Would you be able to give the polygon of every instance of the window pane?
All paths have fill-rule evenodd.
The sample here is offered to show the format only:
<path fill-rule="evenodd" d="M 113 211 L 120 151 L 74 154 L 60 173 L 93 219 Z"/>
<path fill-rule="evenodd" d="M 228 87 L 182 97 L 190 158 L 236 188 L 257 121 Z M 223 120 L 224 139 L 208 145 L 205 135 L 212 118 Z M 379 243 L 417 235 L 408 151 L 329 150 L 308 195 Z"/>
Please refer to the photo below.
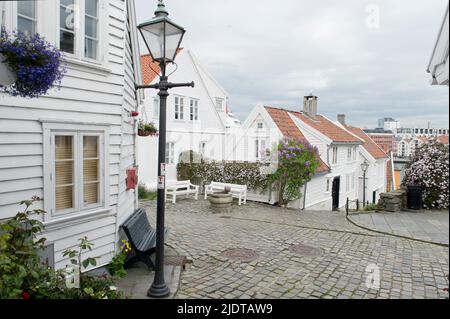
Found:
<path fill-rule="evenodd" d="M 69 30 L 74 30 L 74 12 L 72 9 L 68 8 L 60 7 L 60 28 L 66 29 Z"/>
<path fill-rule="evenodd" d="M 99 202 L 98 197 L 99 199 L 99 183 L 93 183 L 89 184 L 85 184 L 84 187 L 84 204 L 87 205 L 95 204 Z"/>
<path fill-rule="evenodd" d="M 60 0 L 60 4 L 65 6 L 69 6 L 74 4 L 74 0 Z M 88 0 L 89 3 L 90 0 Z"/>
<path fill-rule="evenodd" d="M 93 59 L 96 59 L 97 57 L 97 41 L 95 40 L 90 39 L 86 38 L 85 41 L 85 57 Z"/>
<path fill-rule="evenodd" d="M 57 187 L 56 190 L 56 195 L 55 206 L 56 210 L 60 210 L 69 209 L 74 207 L 73 202 L 73 186 L 66 186 L 64 187 Z"/>
<path fill-rule="evenodd" d="M 66 160 L 62 161 L 57 161 L 55 164 L 56 186 L 63 185 L 73 184 L 73 161 L 71 160 Z"/>
<path fill-rule="evenodd" d="M 98 156 L 98 142 L 99 138 L 96 136 L 84 136 L 83 139 L 83 157 L 86 158 L 97 158 Z"/>
<path fill-rule="evenodd" d="M 85 21 L 85 34 L 88 36 L 95 38 L 97 38 L 97 20 L 86 16 Z"/>
<path fill-rule="evenodd" d="M 18 17 L 18 22 L 17 20 L 18 26 L 18 30 L 22 32 L 27 35 L 31 35 L 35 34 L 35 25 L 34 21 L 22 17 Z"/>
<path fill-rule="evenodd" d="M 83 163 L 83 174 L 84 182 L 87 183 L 85 182 L 97 181 L 98 179 L 98 160 L 94 159 L 96 160 L 84 160 Z"/>
<path fill-rule="evenodd" d="M 73 190 L 74 176 L 73 143 L 73 136 L 55 136 L 55 184 L 56 188 L 55 197 L 55 206 L 56 210 L 66 209 L 75 207 L 73 198 L 74 194 Z"/>
<path fill-rule="evenodd" d="M 17 9 L 19 14 L 24 15 L 31 18 L 35 18 L 35 2 L 33 1 L 18 1 L 17 4 Z"/>
<path fill-rule="evenodd" d="M 91 16 L 97 17 L 97 0 L 89 0 L 85 2 L 85 10 L 86 14 L 90 15 Z"/>
<path fill-rule="evenodd" d="M 74 34 L 66 31 L 60 31 L 60 50 L 69 53 L 74 53 Z"/>
<path fill-rule="evenodd" d="M 55 144 L 56 148 L 55 150 L 56 156 L 56 160 L 65 159 L 72 159 L 73 157 L 73 137 L 71 136 L 55 136 Z"/>

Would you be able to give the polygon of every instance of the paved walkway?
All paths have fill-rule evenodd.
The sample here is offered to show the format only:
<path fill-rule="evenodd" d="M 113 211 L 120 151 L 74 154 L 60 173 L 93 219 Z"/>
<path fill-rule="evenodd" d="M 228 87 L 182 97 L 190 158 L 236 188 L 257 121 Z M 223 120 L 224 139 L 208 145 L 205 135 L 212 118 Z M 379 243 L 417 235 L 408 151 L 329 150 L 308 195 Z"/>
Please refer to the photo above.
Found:
<path fill-rule="evenodd" d="M 388 212 L 370 213 L 352 214 L 349 216 L 351 220 L 362 226 L 379 231 L 385 232 L 432 242 L 444 244 L 449 244 L 449 211 L 420 211 L 418 212 L 398 212 L 394 213 Z"/>
<path fill-rule="evenodd" d="M 445 298 L 449 295 L 442 290 L 448 286 L 449 260 L 448 248 L 418 242 L 363 230 L 347 221 L 344 213 L 328 212 L 301 212 L 254 203 L 234 207 L 233 212 L 226 214 L 212 214 L 207 201 L 179 200 L 176 205 L 168 204 L 166 211 L 166 225 L 171 229 L 166 243 L 193 262 L 190 269 L 182 273 L 182 280 L 176 298 L 405 298 Z M 151 222 L 155 224 L 155 201 L 144 203 Z M 237 248 L 244 248 L 244 251 L 229 251 Z"/>

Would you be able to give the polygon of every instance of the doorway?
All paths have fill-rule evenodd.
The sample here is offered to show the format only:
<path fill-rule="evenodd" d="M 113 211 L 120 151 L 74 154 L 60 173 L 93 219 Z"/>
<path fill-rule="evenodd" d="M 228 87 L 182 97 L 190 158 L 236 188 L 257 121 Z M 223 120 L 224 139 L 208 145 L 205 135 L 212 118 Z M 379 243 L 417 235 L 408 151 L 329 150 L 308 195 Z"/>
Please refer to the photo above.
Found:
<path fill-rule="evenodd" d="M 336 177 L 333 179 L 332 192 L 332 209 L 334 210 L 338 210 L 339 206 L 339 201 L 340 183 L 340 177 Z"/>

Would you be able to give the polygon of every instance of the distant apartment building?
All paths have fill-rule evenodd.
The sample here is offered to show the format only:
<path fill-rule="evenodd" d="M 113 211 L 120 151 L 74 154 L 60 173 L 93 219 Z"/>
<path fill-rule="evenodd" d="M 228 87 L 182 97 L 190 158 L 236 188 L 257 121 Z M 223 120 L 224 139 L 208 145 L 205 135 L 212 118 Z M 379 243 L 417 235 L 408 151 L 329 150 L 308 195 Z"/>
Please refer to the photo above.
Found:
<path fill-rule="evenodd" d="M 394 134 L 391 130 L 371 129 L 364 129 L 364 132 L 371 137 L 374 142 L 378 144 L 378 146 L 382 148 L 384 152 L 388 154 L 395 149 L 395 141 Z"/>
<path fill-rule="evenodd" d="M 392 118 L 383 118 L 378 120 L 378 129 L 388 130 L 389 131 L 396 132 L 401 126 L 399 121 Z"/>

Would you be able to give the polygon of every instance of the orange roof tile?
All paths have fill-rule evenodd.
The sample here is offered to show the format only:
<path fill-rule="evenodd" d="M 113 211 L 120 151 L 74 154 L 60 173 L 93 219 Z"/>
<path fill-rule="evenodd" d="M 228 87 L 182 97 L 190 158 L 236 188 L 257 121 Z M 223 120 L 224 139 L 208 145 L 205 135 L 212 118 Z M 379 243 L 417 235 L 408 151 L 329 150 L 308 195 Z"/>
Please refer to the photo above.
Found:
<path fill-rule="evenodd" d="M 438 136 L 437 140 L 441 143 L 444 144 L 449 144 L 449 135 L 440 135 L 442 136 Z"/>
<path fill-rule="evenodd" d="M 156 71 L 160 72 L 160 68 L 158 63 L 154 61 L 150 55 L 151 54 L 146 54 L 148 55 L 141 55 L 141 65 L 143 84 L 146 85 L 150 84 L 159 74 L 155 73 L 152 69 Z"/>
<path fill-rule="evenodd" d="M 276 124 L 282 133 L 284 137 L 296 139 L 296 140 L 307 141 L 307 140 L 303 134 L 291 118 L 286 110 L 269 107 L 265 107 L 265 108 Z M 319 166 L 317 169 L 317 173 L 322 173 L 327 172 L 330 170 L 327 164 L 318 156 L 319 162 Z"/>
<path fill-rule="evenodd" d="M 371 139 L 362 129 L 355 127 L 347 125 L 344 125 L 345 128 L 353 134 L 364 140 L 364 142 L 363 146 L 375 159 L 386 158 L 388 157 L 386 153 L 382 150 L 380 146 Z"/>

